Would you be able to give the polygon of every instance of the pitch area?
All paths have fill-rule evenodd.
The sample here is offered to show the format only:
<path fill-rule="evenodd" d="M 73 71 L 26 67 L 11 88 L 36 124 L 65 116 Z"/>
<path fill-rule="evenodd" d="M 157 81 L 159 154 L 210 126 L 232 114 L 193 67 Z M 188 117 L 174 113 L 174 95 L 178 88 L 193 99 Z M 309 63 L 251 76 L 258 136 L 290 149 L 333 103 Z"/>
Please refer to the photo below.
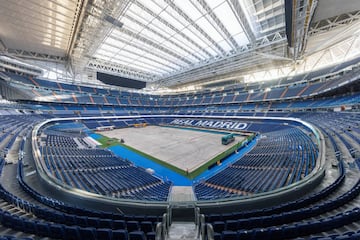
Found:
<path fill-rule="evenodd" d="M 217 132 L 209 131 L 200 131 L 192 129 L 186 129 L 166 127 L 156 126 L 148 126 L 143 128 L 127 128 L 119 129 L 103 132 L 101 134 L 110 138 L 123 139 L 125 144 L 129 146 L 181 169 L 190 172 L 194 170 L 219 154 L 225 151 L 238 142 L 245 138 L 237 135 L 235 141 L 227 145 L 221 145 L 221 138 L 225 133 L 222 134 Z"/>

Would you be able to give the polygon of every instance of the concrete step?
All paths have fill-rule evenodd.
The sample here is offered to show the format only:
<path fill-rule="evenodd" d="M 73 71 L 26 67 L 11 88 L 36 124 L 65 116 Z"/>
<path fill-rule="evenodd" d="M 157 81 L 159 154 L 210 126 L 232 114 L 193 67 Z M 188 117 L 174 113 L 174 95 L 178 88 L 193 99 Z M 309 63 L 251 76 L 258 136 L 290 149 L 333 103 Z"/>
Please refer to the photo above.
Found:
<path fill-rule="evenodd" d="M 170 225 L 169 234 L 167 240 L 189 240 L 198 239 L 197 236 L 197 231 L 195 223 L 191 222 L 173 222 L 171 226 Z"/>
<path fill-rule="evenodd" d="M 190 186 L 173 186 L 171 191 L 169 200 L 172 202 L 189 202 L 197 200 L 195 198 L 195 196 L 193 190 L 194 189 Z"/>

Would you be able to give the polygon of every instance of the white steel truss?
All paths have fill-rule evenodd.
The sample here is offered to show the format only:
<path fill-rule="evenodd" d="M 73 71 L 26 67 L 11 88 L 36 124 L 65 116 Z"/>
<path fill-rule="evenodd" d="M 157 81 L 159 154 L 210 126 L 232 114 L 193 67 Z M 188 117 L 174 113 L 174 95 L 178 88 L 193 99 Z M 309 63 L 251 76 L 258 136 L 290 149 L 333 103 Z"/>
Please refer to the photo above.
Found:
<path fill-rule="evenodd" d="M 244 53 L 268 47 L 263 57 L 276 61 L 287 56 L 282 43 L 280 51 L 278 46 L 274 46 L 272 51 L 270 45 L 278 41 L 283 41 L 285 29 L 284 16 L 278 22 L 270 20 L 284 13 L 277 10 L 284 5 L 283 0 L 272 0 L 272 6 L 277 7 L 275 11 L 270 12 L 271 16 L 267 17 L 267 12 L 260 13 L 266 8 L 252 9 L 262 17 L 260 21 L 268 23 L 260 28 L 254 28 L 249 17 L 250 13 L 243 7 L 250 8 L 253 0 L 248 0 L 244 3 L 237 0 L 221 0 L 217 1 L 203 0 L 192 1 L 186 0 L 173 0 L 143 1 L 135 0 L 130 2 L 117 19 L 123 23 L 122 28 L 111 26 L 104 38 L 91 46 L 99 46 L 93 51 L 88 51 L 90 58 L 86 67 L 93 69 L 99 69 L 109 71 L 113 69 L 115 74 L 120 75 L 125 74 L 129 78 L 133 72 L 135 79 L 142 79 L 149 82 L 158 82 L 162 85 L 170 85 L 176 82 L 186 82 L 195 80 L 199 74 L 190 74 L 196 70 L 205 72 L 201 75 L 207 75 L 211 68 L 219 68 L 216 64 L 223 67 L 224 71 L 216 71 L 221 74 L 231 71 L 231 67 L 224 66 L 221 62 L 231 65 L 229 59 L 244 55 Z M 182 78 L 175 81 L 171 80 L 179 77 L 181 74 Z M 266 11 L 271 10 L 267 4 L 261 3 L 267 6 Z M 241 68 L 239 63 L 234 71 Z M 120 70 L 121 66 L 125 69 L 124 73 Z M 87 48 L 83 46 L 79 50 Z M 111 65 L 108 69 L 105 65 Z M 248 67 L 248 63 L 243 65 Z"/>
<path fill-rule="evenodd" d="M 360 10 L 359 10 L 352 12 L 343 14 L 326 19 L 314 23 L 310 26 L 309 35 L 310 36 L 329 31 L 335 28 L 353 23 L 354 21 L 358 21 L 360 18 Z"/>
<path fill-rule="evenodd" d="M 44 53 L 41 53 L 28 51 L 16 49 L 6 49 L 5 52 L 8 56 L 9 55 L 16 57 L 27 59 L 45 61 L 56 62 L 65 63 L 67 59 L 66 57 L 62 56 L 57 56 Z"/>

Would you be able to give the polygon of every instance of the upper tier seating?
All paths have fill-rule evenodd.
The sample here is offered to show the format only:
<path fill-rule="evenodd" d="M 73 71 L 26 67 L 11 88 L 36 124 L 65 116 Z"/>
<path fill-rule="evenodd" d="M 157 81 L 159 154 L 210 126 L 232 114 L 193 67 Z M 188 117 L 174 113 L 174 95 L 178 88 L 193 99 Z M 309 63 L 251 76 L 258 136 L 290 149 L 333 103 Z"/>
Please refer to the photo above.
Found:
<path fill-rule="evenodd" d="M 159 107 L 210 105 L 214 105 L 250 102 L 260 102 L 268 100 L 295 99 L 301 97 L 308 97 L 316 95 L 353 82 L 359 72 L 358 68 L 340 75 L 336 78 L 323 78 L 324 72 L 332 74 L 334 69 L 338 72 L 339 67 L 331 67 L 330 69 L 317 71 L 306 74 L 302 74 L 301 77 L 296 76 L 285 81 L 281 81 L 281 86 L 277 82 L 269 81 L 273 84 L 255 83 L 244 86 L 238 86 L 230 89 L 192 93 L 172 95 L 153 95 L 111 90 L 102 88 L 90 87 L 74 85 L 63 83 L 58 83 L 24 76 L 20 76 L 12 73 L 4 73 L 16 81 L 10 83 L 16 88 L 16 82 L 20 82 L 29 86 L 29 90 L 22 86 L 19 90 L 24 92 L 24 99 L 49 102 L 104 105 L 121 106 L 136 106 Z M 304 82 L 303 78 L 317 79 L 317 76 L 320 80 Z M 352 65 L 357 61 L 349 61 Z M 349 66 L 344 63 L 343 67 Z M 338 102 L 337 106 L 342 106 Z"/>

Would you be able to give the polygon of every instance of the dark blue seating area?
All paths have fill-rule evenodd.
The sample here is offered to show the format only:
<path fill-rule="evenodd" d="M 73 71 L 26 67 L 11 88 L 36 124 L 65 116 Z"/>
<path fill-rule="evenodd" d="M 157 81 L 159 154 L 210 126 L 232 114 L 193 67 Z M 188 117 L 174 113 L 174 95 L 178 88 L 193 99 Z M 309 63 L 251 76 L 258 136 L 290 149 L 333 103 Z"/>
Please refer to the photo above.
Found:
<path fill-rule="evenodd" d="M 95 130 L 99 127 L 101 127 L 101 125 L 98 121 L 94 120 L 87 120 L 83 122 L 85 126 L 86 125 L 89 129 Z"/>
<path fill-rule="evenodd" d="M 171 186 L 171 182 L 166 182 L 146 172 L 144 169 L 133 166 L 129 161 L 116 157 L 110 151 L 99 149 L 88 149 L 80 148 L 74 138 L 70 137 L 52 135 L 48 135 L 44 144 L 41 150 L 45 164 L 49 173 L 59 181 L 71 187 L 111 197 L 137 200 L 156 201 L 167 201 L 168 196 Z"/>
<path fill-rule="evenodd" d="M 261 236 L 265 239 L 275 239 L 294 238 L 331 230 L 333 228 L 337 228 L 355 221 L 360 221 L 359 208 L 353 209 L 347 212 L 324 218 L 303 222 L 299 221 L 305 219 L 315 217 L 338 208 L 351 201 L 359 195 L 360 191 L 360 181 L 359 179 L 350 190 L 335 198 L 317 204 L 316 201 L 320 200 L 333 191 L 342 183 L 345 177 L 344 165 L 341 161 L 339 165 L 340 176 L 333 184 L 319 193 L 300 200 L 287 203 L 280 207 L 243 212 L 219 215 L 210 215 L 206 216 L 206 220 L 212 224 L 215 239 L 227 239 L 228 234 L 245 239 L 257 239 Z M 328 228 L 320 227 L 319 224 L 328 224 L 333 226 Z M 305 206 L 308 204 L 312 204 L 311 206 L 300 208 L 301 206 Z"/>
<path fill-rule="evenodd" d="M 161 220 L 161 216 L 133 215 L 125 215 L 117 213 L 96 211 L 78 208 L 67 205 L 59 201 L 41 195 L 27 185 L 23 180 L 23 165 L 20 157 L 18 167 L 18 181 L 24 190 L 40 202 L 52 208 L 46 208 L 18 197 L 9 192 L 0 183 L 0 198 L 6 201 L 9 205 L 13 205 L 19 209 L 17 213 L 23 212 L 28 214 L 28 216 L 37 216 L 31 218 L 9 212 L 2 209 L 0 211 L 0 221 L 2 226 L 38 237 L 48 237 L 58 239 L 132 239 L 132 236 L 146 236 L 142 239 L 155 239 L 155 232 L 156 224 Z M 0 176 L 4 166 L 4 160 L 0 158 Z M 23 138 L 19 151 L 24 151 L 25 141 Z M 18 239 L 11 236 L 4 236 L 4 239 Z M 33 239 L 31 238 L 18 238 L 21 239 Z"/>
<path fill-rule="evenodd" d="M 359 181 L 353 181 L 347 190 L 339 190 L 347 178 L 346 171 L 358 171 L 356 166 L 360 166 L 360 162 L 357 156 L 360 117 L 357 112 L 341 113 L 331 112 L 323 113 L 306 111 L 298 113 L 285 113 L 247 112 L 243 115 L 256 116 L 278 116 L 297 117 L 316 124 L 324 134 L 329 148 L 334 150 L 335 157 L 330 160 L 339 166 L 339 177 L 325 189 L 315 192 L 296 200 L 264 209 L 241 211 L 237 209 L 231 213 L 206 215 L 206 222 L 211 223 L 215 231 L 214 239 L 282 239 L 291 238 L 322 239 L 319 237 L 311 237 L 322 232 L 331 232 L 334 228 L 338 233 L 323 239 L 358 239 L 357 231 L 349 231 L 340 237 L 342 227 L 360 221 L 360 210 L 352 201 L 358 197 L 360 190 Z M 295 126 L 279 124 L 275 121 L 269 124 L 248 121 L 247 130 L 260 132 L 259 142 L 253 150 L 218 174 L 194 186 L 202 194 L 198 199 L 206 201 L 223 198 L 232 198 L 270 191 L 283 186 L 287 186 L 307 176 L 314 169 L 317 150 L 310 137 Z M 108 151 L 100 149 L 88 149 L 79 144 L 84 135 L 77 135 L 77 131 L 83 127 L 70 122 L 68 127 L 61 129 L 52 128 L 44 131 L 47 136 L 40 139 L 43 143 L 41 149 L 47 168 L 56 179 L 72 187 L 114 198 L 119 198 L 134 201 L 166 201 L 172 183 L 163 181 L 134 166 L 129 162 L 114 156 Z M 151 220 L 147 217 L 140 218 L 75 208 L 36 193 L 31 193 L 34 198 L 52 208 L 42 207 L 15 196 L 0 186 L 0 198 L 24 212 L 31 214 L 33 219 L 14 214 L 4 209 L 0 211 L 0 222 L 5 227 L 42 237 L 66 239 L 113 239 L 118 237 L 122 239 L 154 239 L 156 223 L 162 219 Z M 43 118 L 20 114 L 16 116 L 0 116 L 2 126 L 1 141 L 7 140 L 3 147 L 15 148 L 13 144 L 17 136 L 25 136 L 32 124 Z M 114 120 L 97 120 L 99 126 L 119 125 L 119 127 L 127 127 L 145 121 L 151 124 L 168 123 L 172 119 L 165 118 Z M 212 116 L 229 114 L 223 109 L 218 112 L 212 112 Z M 353 155 L 354 159 L 346 159 L 346 165 L 342 162 L 343 156 Z M 201 106 L 191 107 L 194 112 L 205 110 Z M 110 107 L 98 107 L 98 111 L 111 111 Z M 251 109 L 259 104 L 247 104 L 244 109 Z M 149 111 L 146 107 L 138 107 L 137 112 Z M 134 181 L 128 180 L 135 175 L 140 177 Z M 19 152 L 25 147 L 22 139 Z M 334 171 L 337 165 L 331 164 Z M 24 189 L 29 188 L 24 182 Z M 349 168 L 351 161 L 355 164 Z M 224 109 L 235 109 L 231 106 Z M 350 155 L 343 154 L 348 150 Z M 215 98 L 209 98 L 211 103 Z M 223 183 L 224 178 L 229 181 Z M 76 131 L 70 131 L 73 127 Z"/>
<path fill-rule="evenodd" d="M 292 211 L 302 208 L 306 208 L 309 204 L 315 204 L 321 200 L 324 199 L 337 190 L 341 187 L 344 182 L 345 178 L 345 171 L 343 162 L 339 162 L 339 177 L 332 183 L 330 185 L 319 192 L 310 195 L 303 198 L 292 201 L 287 202 L 276 206 L 262 209 L 255 210 L 239 211 L 234 211 L 230 214 L 225 213 L 223 214 L 213 214 L 205 215 L 205 221 L 207 222 L 224 221 L 236 219 L 244 219 L 260 217 L 265 216 L 274 215 Z"/>
<path fill-rule="evenodd" d="M 34 205 L 24 200 L 19 199 L 2 188 L 0 190 L 1 196 L 9 202 L 15 204 L 22 210 L 33 214 L 43 221 L 39 221 L 17 216 L 5 211 L 1 211 L 1 222 L 3 226 L 11 228 L 15 230 L 44 237 L 49 237 L 59 239 L 72 239 L 76 240 L 81 239 L 127 239 L 131 235 L 133 231 L 141 232 L 145 235 L 150 234 L 153 236 L 156 222 L 148 221 L 150 220 L 140 222 L 131 220 L 114 219 L 110 219 L 94 217 L 80 216 L 72 214 L 63 213 L 53 210 L 51 210 Z M 137 223 L 138 227 L 133 229 L 129 223 Z M 150 223 L 151 228 L 146 224 L 143 228 L 143 222 Z"/>
<path fill-rule="evenodd" d="M 309 235 L 332 230 L 332 229 L 339 228 L 352 222 L 360 220 L 360 208 L 354 208 L 354 209 L 335 215 L 319 220 L 312 220 L 304 222 L 298 222 L 290 224 L 263 228 L 256 228 L 248 230 L 241 230 L 233 231 L 229 230 L 220 232 L 216 234 L 214 239 L 246 239 L 250 240 L 263 239 L 290 239 Z M 230 238 L 230 236 L 234 237 L 236 238 Z"/>
<path fill-rule="evenodd" d="M 283 204 L 283 205 L 265 209 L 253 210 L 225 214 L 212 214 L 206 215 L 206 221 L 212 223 L 212 226 L 215 231 L 214 239 L 279 239 L 298 238 L 303 236 L 307 239 L 359 239 L 360 232 L 351 231 L 341 234 L 333 234 L 328 237 L 316 237 L 310 238 L 309 235 L 314 235 L 318 234 L 324 236 L 323 232 L 332 232 L 332 230 L 359 221 L 359 208 L 355 208 L 344 211 L 344 205 L 352 206 L 356 205 L 356 201 L 352 203 L 353 199 L 358 198 L 360 191 L 360 182 L 359 178 L 355 177 L 356 181 L 350 189 L 335 197 L 327 198 L 329 196 L 343 185 L 346 176 L 345 171 L 345 165 L 341 159 L 346 149 L 352 150 L 357 143 L 356 139 L 352 138 L 358 135 L 359 120 L 356 113 L 293 113 L 290 117 L 300 117 L 316 124 L 324 133 L 335 153 L 338 163 L 340 174 L 336 181 L 321 191 L 305 198 Z M 355 164 L 359 164 L 359 159 L 354 159 Z M 343 144 L 347 148 L 339 147 L 339 144 Z M 325 224 L 332 227 L 323 227 Z"/>
<path fill-rule="evenodd" d="M 315 166 L 318 150 L 310 138 L 300 130 L 296 128 L 288 128 L 290 129 L 271 132 L 261 135 L 255 148 L 248 153 L 243 157 L 222 171 L 200 183 L 193 186 L 198 200 L 204 200 L 235 196 L 250 195 L 258 193 L 271 191 L 291 184 L 297 182 L 307 176 Z"/>
<path fill-rule="evenodd" d="M 351 155 L 355 156 L 357 151 L 358 151 L 356 147 L 360 144 L 359 138 L 357 136 L 359 129 L 359 122 L 360 120 L 356 118 L 356 114 L 326 113 L 321 114 L 317 114 L 313 116 L 307 116 L 306 119 L 310 121 L 319 126 L 326 134 L 330 139 L 334 143 L 332 144 L 336 146 L 335 139 L 338 139 L 344 145 Z M 335 147 L 334 149 L 336 153 L 340 152 L 339 148 Z"/>
<path fill-rule="evenodd" d="M 79 147 L 74 138 L 62 136 L 54 135 L 47 135 L 46 142 L 46 146 L 60 147 L 77 148 Z"/>

